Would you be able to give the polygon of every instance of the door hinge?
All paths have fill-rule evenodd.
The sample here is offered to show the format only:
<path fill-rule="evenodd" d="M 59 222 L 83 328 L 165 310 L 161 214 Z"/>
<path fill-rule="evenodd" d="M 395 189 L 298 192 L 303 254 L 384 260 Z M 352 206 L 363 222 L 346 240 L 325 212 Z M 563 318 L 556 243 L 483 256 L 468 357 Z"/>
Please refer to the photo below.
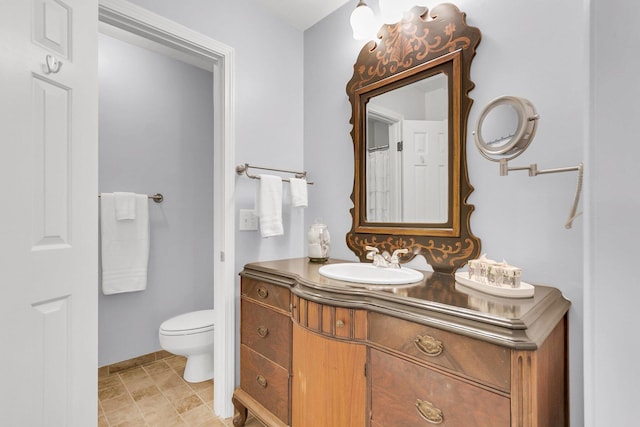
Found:
<path fill-rule="evenodd" d="M 222 251 L 220 253 L 220 262 L 224 262 L 225 260 L 225 253 L 226 252 Z"/>
<path fill-rule="evenodd" d="M 367 377 L 367 363 L 365 363 L 364 366 L 364 376 Z"/>
<path fill-rule="evenodd" d="M 403 141 L 399 141 L 398 143 L 397 141 L 397 151 L 401 152 L 402 150 L 403 152 Z"/>

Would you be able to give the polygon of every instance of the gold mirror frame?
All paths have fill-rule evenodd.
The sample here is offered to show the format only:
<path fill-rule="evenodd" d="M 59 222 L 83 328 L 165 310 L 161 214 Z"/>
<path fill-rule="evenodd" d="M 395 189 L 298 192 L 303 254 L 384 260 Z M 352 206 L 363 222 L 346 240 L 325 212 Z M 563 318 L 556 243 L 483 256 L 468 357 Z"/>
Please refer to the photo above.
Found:
<path fill-rule="evenodd" d="M 350 211 L 352 216 L 352 228 L 346 237 L 348 246 L 362 262 L 366 260 L 366 246 L 376 246 L 381 252 L 407 248 L 409 252 L 401 261 L 406 262 L 421 254 L 435 271 L 452 274 L 470 259 L 477 258 L 480 253 L 480 240 L 470 232 L 470 217 L 474 207 L 466 202 L 473 189 L 469 181 L 466 160 L 466 139 L 468 115 L 472 102 L 467 93 L 475 86 L 470 79 L 470 65 L 481 37 L 479 29 L 466 25 L 466 15 L 454 5 L 446 3 L 434 7 L 431 11 L 423 7 L 414 7 L 403 20 L 395 24 L 383 26 L 378 34 L 377 44 L 372 41 L 363 47 L 354 66 L 354 73 L 346 88 L 352 108 L 351 133 L 354 146 L 354 186 L 351 196 L 354 206 Z M 442 70 L 443 66 L 449 69 L 449 157 L 449 214 L 446 224 L 392 223 L 371 223 L 366 221 L 365 211 L 366 199 L 365 190 L 366 104 L 372 96 L 406 85 L 433 74 L 435 70 Z"/>

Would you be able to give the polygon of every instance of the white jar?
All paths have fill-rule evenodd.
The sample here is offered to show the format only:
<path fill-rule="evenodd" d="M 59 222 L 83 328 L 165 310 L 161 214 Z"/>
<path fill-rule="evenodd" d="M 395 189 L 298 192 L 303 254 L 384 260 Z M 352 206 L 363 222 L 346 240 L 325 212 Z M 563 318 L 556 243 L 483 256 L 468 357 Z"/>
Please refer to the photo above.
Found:
<path fill-rule="evenodd" d="M 310 226 L 308 233 L 308 256 L 311 262 L 324 262 L 329 259 L 330 240 L 330 236 L 327 224 L 315 223 Z"/>

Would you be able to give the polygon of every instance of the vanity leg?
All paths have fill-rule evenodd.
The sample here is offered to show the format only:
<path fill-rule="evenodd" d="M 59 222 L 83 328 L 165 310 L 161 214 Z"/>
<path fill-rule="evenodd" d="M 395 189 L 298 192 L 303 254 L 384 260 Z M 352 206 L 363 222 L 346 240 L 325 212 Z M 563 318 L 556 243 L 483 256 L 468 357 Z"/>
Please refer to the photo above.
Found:
<path fill-rule="evenodd" d="M 244 426 L 246 421 L 248 412 L 246 407 L 236 399 L 235 395 L 232 399 L 232 402 L 234 406 L 235 412 L 233 419 L 233 423 L 234 427 L 240 427 Z"/>

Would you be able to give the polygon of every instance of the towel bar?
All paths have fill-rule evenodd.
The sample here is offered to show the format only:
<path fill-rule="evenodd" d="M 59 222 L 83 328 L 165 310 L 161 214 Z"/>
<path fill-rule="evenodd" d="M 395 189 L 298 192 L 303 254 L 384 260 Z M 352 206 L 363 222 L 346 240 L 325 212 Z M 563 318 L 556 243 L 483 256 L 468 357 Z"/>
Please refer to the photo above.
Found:
<path fill-rule="evenodd" d="M 164 198 L 164 196 L 160 193 L 156 193 L 156 194 L 146 196 L 150 199 L 153 199 L 154 202 L 159 203 L 163 202 Z M 101 197 L 99 194 L 98 197 Z"/>
<path fill-rule="evenodd" d="M 281 169 L 270 168 L 264 167 L 256 166 L 245 163 L 246 164 L 236 166 L 236 172 L 239 176 L 244 173 L 246 176 L 252 179 L 260 179 L 259 175 L 253 175 L 249 173 L 248 169 L 250 168 L 264 170 L 280 172 L 289 173 L 294 174 L 296 178 L 306 178 L 306 171 L 301 171 L 303 172 Z M 290 182 L 289 179 L 283 178 L 283 181 Z M 309 185 L 313 185 L 313 182 L 308 181 L 307 184 Z"/>

